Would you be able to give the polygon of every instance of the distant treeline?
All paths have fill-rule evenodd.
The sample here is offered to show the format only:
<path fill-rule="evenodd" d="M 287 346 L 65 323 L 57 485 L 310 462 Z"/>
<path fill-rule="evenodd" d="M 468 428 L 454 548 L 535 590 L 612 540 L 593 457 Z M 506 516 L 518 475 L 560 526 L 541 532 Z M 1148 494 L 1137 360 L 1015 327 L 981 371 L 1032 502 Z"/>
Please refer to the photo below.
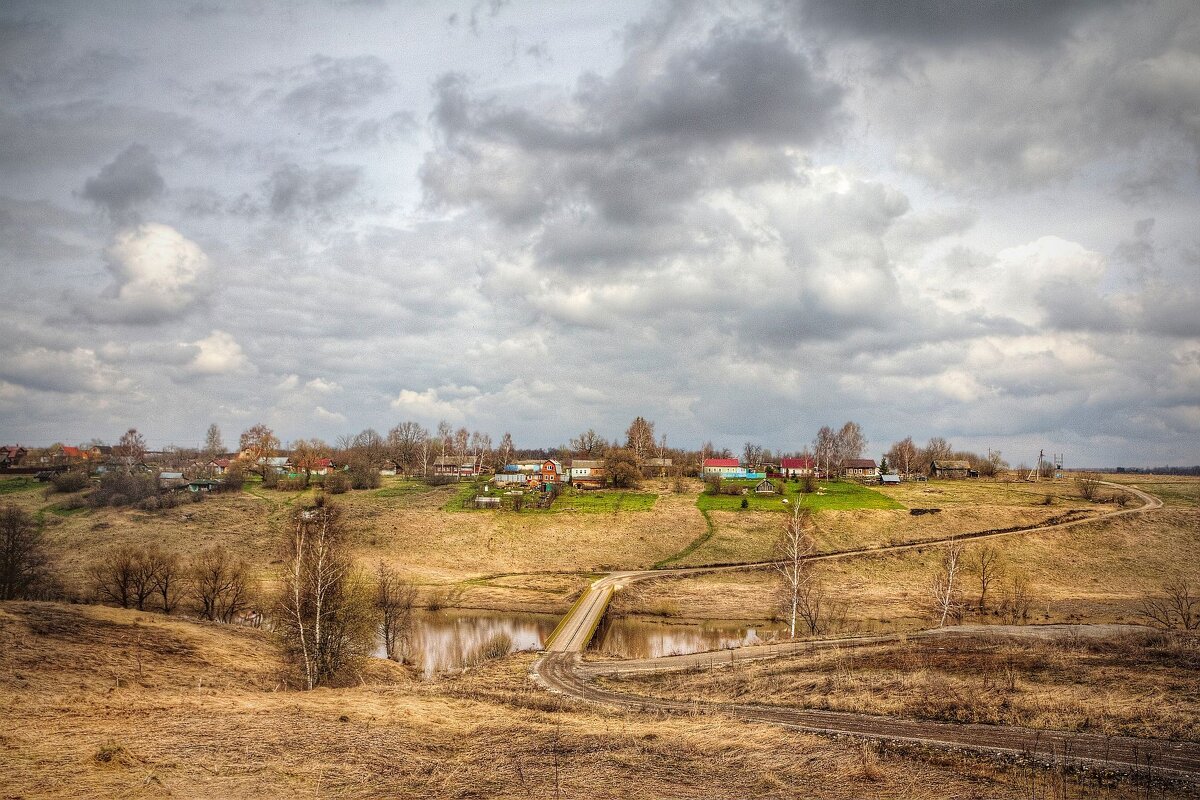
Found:
<path fill-rule="evenodd" d="M 1172 467 L 1168 466 L 1139 468 L 1133 467 L 1119 467 L 1115 468 L 1115 472 L 1119 474 L 1145 474 L 1168 475 L 1200 476 L 1200 465 L 1195 466 L 1179 467 Z"/>

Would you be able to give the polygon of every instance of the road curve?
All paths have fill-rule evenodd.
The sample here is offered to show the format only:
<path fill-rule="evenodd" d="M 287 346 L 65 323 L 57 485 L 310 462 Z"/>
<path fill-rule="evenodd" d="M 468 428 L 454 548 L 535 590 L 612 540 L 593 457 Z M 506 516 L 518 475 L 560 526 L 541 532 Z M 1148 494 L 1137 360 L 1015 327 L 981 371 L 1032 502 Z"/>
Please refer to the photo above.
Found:
<path fill-rule="evenodd" d="M 655 578 L 769 566 L 765 563 L 610 573 L 594 582 L 561 622 L 532 668 L 533 678 L 548 690 L 591 702 L 636 710 L 692 714 L 702 710 L 800 730 L 1032 757 L 1057 763 L 1084 763 L 1104 769 L 1200 779 L 1200 744 L 999 726 L 922 721 L 871 715 L 756 705 L 683 701 L 626 694 L 595 685 L 596 676 L 693 668 L 700 662 L 727 663 L 796 654 L 824 647 L 874 644 L 898 638 L 892 635 L 770 645 L 685 657 L 583 663 L 580 657 L 614 593 L 625 585 Z M 908 550 L 957 541 L 1063 529 L 1118 516 L 1142 513 L 1162 507 L 1161 500 L 1135 487 L 1104 482 L 1109 486 L 1133 493 L 1144 505 L 1087 519 L 1001 532 L 963 535 L 913 543 L 816 555 L 811 560 L 828 560 Z"/>

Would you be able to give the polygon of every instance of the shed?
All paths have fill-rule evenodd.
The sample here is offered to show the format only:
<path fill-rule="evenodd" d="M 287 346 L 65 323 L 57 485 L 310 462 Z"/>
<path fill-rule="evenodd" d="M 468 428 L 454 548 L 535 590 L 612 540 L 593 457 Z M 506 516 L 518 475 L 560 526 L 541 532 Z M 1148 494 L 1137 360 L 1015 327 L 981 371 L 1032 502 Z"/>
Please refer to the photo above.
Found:
<path fill-rule="evenodd" d="M 970 477 L 971 470 L 970 463 L 965 460 L 935 460 L 931 462 L 930 477 L 946 479 L 958 479 Z"/>
<path fill-rule="evenodd" d="M 880 477 L 883 485 L 899 485 L 901 481 L 899 474 L 885 474 Z"/>
<path fill-rule="evenodd" d="M 754 488 L 754 492 L 757 494 L 773 494 L 777 493 L 777 489 L 773 482 L 768 479 L 762 479 Z"/>

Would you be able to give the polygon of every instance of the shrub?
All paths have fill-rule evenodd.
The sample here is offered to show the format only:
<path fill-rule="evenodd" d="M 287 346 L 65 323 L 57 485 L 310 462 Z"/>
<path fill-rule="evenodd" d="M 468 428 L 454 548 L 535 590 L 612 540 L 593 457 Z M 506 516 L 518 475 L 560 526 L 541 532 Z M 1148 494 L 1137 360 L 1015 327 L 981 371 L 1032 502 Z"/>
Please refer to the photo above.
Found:
<path fill-rule="evenodd" d="M 305 489 L 305 483 L 303 479 L 281 478 L 275 482 L 274 489 L 281 491 L 301 491 Z"/>
<path fill-rule="evenodd" d="M 426 480 L 427 484 L 433 486 L 441 486 L 459 482 L 458 481 L 457 477 L 446 475 L 431 475 Z"/>
<path fill-rule="evenodd" d="M 121 472 L 109 472 L 102 476 L 99 486 L 88 496 L 88 503 L 94 507 L 111 506 L 117 507 L 138 503 L 150 497 L 156 497 L 160 494 L 157 482 L 153 476 L 133 474 Z"/>
<path fill-rule="evenodd" d="M 371 489 L 378 488 L 381 484 L 381 477 L 378 470 L 365 466 L 357 466 L 351 468 L 348 472 L 351 486 L 355 489 Z"/>
<path fill-rule="evenodd" d="M 747 509 L 749 505 L 747 497 L 743 497 L 741 501 L 740 507 L 743 509 Z"/>
<path fill-rule="evenodd" d="M 469 665 L 477 665 L 486 661 L 504 657 L 512 650 L 513 644 L 512 636 L 505 632 L 497 632 L 482 642 L 469 654 L 465 661 Z"/>
<path fill-rule="evenodd" d="M 51 491 L 62 493 L 71 493 L 79 491 L 85 488 L 89 483 L 89 479 L 86 473 L 78 471 L 68 471 L 53 475 L 50 480 L 51 486 Z"/>
<path fill-rule="evenodd" d="M 345 472 L 335 472 L 325 477 L 324 484 L 324 490 L 331 494 L 339 494 L 347 492 L 351 488 L 352 484 L 350 477 Z"/>
<path fill-rule="evenodd" d="M 244 484 L 244 474 L 240 466 L 235 466 L 231 465 L 222 479 L 219 491 L 224 492 L 238 492 L 242 491 Z"/>

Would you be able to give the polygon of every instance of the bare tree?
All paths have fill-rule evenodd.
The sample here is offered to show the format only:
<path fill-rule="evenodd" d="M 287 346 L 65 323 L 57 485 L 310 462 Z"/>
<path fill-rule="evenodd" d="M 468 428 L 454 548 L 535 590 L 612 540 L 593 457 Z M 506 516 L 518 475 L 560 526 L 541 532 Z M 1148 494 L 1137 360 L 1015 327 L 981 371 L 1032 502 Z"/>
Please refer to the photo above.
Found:
<path fill-rule="evenodd" d="M 847 421 L 835 436 L 835 462 L 839 468 L 849 460 L 860 458 L 868 443 L 859 424 L 852 421 Z"/>
<path fill-rule="evenodd" d="M 1189 580 L 1178 576 L 1163 584 L 1161 595 L 1144 599 L 1139 613 L 1153 625 L 1166 629 L 1179 629 L 1188 631 L 1200 629 L 1200 596 L 1192 586 Z"/>
<path fill-rule="evenodd" d="M 1095 473 L 1085 473 L 1078 475 L 1075 479 L 1075 483 L 1080 495 L 1083 499 L 1091 501 L 1095 498 L 1101 484 L 1100 476 Z"/>
<path fill-rule="evenodd" d="M 259 423 L 244 431 L 239 438 L 239 448 L 242 458 L 248 463 L 250 470 L 256 472 L 265 478 L 269 469 L 268 460 L 276 456 L 281 443 L 272 430 L 264 424 Z"/>
<path fill-rule="evenodd" d="M 204 619 L 229 623 L 238 615 L 250 608 L 252 603 L 252 592 L 247 565 L 242 561 L 234 560 L 221 546 L 201 551 L 190 563 L 188 568 L 189 596 L 197 613 Z"/>
<path fill-rule="evenodd" d="M 373 602 L 366 584 L 354 569 L 349 546 L 349 533 L 339 507 L 319 497 L 316 505 L 299 509 L 293 514 L 289 533 L 284 544 L 285 565 L 283 587 L 278 599 L 276 618 L 285 649 L 301 669 L 305 686 L 310 689 L 329 682 L 345 669 L 352 668 L 369 655 L 377 628 Z"/>
<path fill-rule="evenodd" d="M 107 551 L 89 570 L 89 576 L 94 590 L 99 598 L 112 601 L 124 608 L 133 607 L 143 611 L 147 601 L 155 591 L 155 565 L 143 550 L 128 546 Z"/>
<path fill-rule="evenodd" d="M 394 569 L 380 561 L 376 571 L 376 609 L 379 615 L 379 629 L 388 658 L 397 661 L 402 660 L 402 645 L 410 635 L 413 612 L 417 596 L 416 587 L 402 579 Z"/>
<path fill-rule="evenodd" d="M 985 614 L 987 609 L 986 603 L 988 590 L 992 585 L 1004 576 L 1004 563 L 999 550 L 989 544 L 984 544 L 967 552 L 966 569 L 977 578 L 980 585 L 980 592 L 977 606 L 979 614 Z"/>
<path fill-rule="evenodd" d="M 290 459 L 293 469 L 304 474 L 304 487 L 306 488 L 310 485 L 312 473 L 320 468 L 321 463 L 330 456 L 330 448 L 326 443 L 318 439 L 300 439 L 290 444 Z"/>
<path fill-rule="evenodd" d="M 497 470 L 503 468 L 512 456 L 515 448 L 511 434 L 509 432 L 505 432 L 502 437 L 499 448 Z"/>
<path fill-rule="evenodd" d="M 898 469 L 907 476 L 912 473 L 918 462 L 918 449 L 914 443 L 911 436 L 893 444 L 886 456 L 894 469 Z"/>
<path fill-rule="evenodd" d="M 128 470 L 140 463 L 144 462 L 147 450 L 145 439 L 135 428 L 130 428 L 120 439 L 117 446 L 113 448 L 113 454 L 120 464 Z"/>
<path fill-rule="evenodd" d="M 569 446 L 573 453 L 590 458 L 602 455 L 607 446 L 605 439 L 590 428 L 587 431 L 570 440 Z"/>
<path fill-rule="evenodd" d="M 837 443 L 837 437 L 834 431 L 828 426 L 822 426 L 815 437 L 813 448 L 817 471 L 829 476 L 833 475 L 836 471 L 836 465 L 833 463 L 836 457 Z"/>
<path fill-rule="evenodd" d="M 440 450 L 440 457 L 444 459 L 448 450 L 453 454 L 454 435 L 452 427 L 446 420 L 442 420 L 438 423 L 436 436 Z"/>
<path fill-rule="evenodd" d="M 814 579 L 810 558 L 815 553 L 816 547 L 811 531 L 811 520 L 808 511 L 797 504 L 793 509 L 774 548 L 774 567 L 782 577 L 783 603 L 789 616 L 789 636 L 795 639 L 797 622 L 801 609 L 802 597 L 810 596 Z"/>
<path fill-rule="evenodd" d="M 936 460 L 944 460 L 949 458 L 952 452 L 952 447 L 948 441 L 942 437 L 931 437 L 921 453 L 921 461 L 926 464 Z"/>
<path fill-rule="evenodd" d="M 750 442 L 746 442 L 743 449 L 743 462 L 747 469 L 760 465 L 763 461 L 764 451 L 762 446 Z"/>
<path fill-rule="evenodd" d="M 1020 624 L 1028 622 L 1034 601 L 1031 583 L 1025 575 L 1017 573 L 1011 576 L 1000 603 L 999 610 L 1005 621 L 1009 624 Z"/>
<path fill-rule="evenodd" d="M 42 529 L 31 516 L 13 503 L 8 503 L 0 511 L 0 600 L 28 599 L 34 597 L 44 588 L 50 577 L 50 560 L 44 544 Z"/>
<path fill-rule="evenodd" d="M 640 467 L 646 458 L 653 452 L 655 445 L 654 423 L 649 421 L 638 415 L 626 431 L 626 448 L 632 451 Z"/>
<path fill-rule="evenodd" d="M 211 423 L 207 431 L 205 439 L 204 454 L 207 458 L 212 459 L 222 455 L 224 451 L 224 446 L 220 429 L 216 423 Z"/>
<path fill-rule="evenodd" d="M 143 552 L 144 568 L 149 576 L 151 591 L 158 596 L 162 611 L 167 614 L 171 614 L 178 604 L 184 580 L 184 572 L 178 555 L 163 550 L 155 545 Z"/>
<path fill-rule="evenodd" d="M 939 617 L 939 627 L 945 627 L 947 620 L 960 621 L 963 609 L 961 575 L 964 548 L 962 542 L 951 542 L 943 553 L 939 569 L 931 581 L 930 588 L 935 615 Z"/>
<path fill-rule="evenodd" d="M 604 471 L 608 481 L 615 488 L 635 488 L 640 484 L 641 475 L 636 457 L 632 450 L 620 448 L 612 448 L 606 451 L 604 461 Z"/>
<path fill-rule="evenodd" d="M 416 472 L 417 465 L 421 463 L 423 475 L 423 466 L 421 458 L 421 445 L 428 441 L 429 433 L 423 426 L 415 422 L 407 421 L 397 425 L 389 431 L 387 438 L 387 448 L 392 458 L 409 474 Z"/>

